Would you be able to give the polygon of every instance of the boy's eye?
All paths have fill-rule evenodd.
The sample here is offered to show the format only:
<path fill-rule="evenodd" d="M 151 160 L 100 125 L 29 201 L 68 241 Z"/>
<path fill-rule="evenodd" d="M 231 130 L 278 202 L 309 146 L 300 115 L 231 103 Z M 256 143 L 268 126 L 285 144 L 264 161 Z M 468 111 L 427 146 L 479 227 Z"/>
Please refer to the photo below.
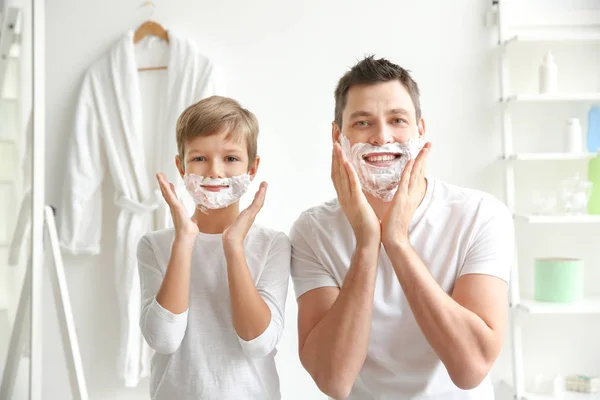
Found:
<path fill-rule="evenodd" d="M 196 162 L 197 161 L 204 161 L 207 159 L 203 156 L 199 156 L 194 158 L 190 161 Z"/>
<path fill-rule="evenodd" d="M 226 159 L 227 162 L 233 162 L 238 161 L 238 158 L 237 158 L 233 156 L 227 156 Z"/>

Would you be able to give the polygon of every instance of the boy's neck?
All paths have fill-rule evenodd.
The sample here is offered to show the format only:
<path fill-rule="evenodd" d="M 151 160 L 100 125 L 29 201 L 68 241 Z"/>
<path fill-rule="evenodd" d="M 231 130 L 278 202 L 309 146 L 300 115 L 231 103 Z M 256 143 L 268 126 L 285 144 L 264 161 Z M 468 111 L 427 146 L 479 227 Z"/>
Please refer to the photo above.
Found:
<path fill-rule="evenodd" d="M 192 219 L 196 221 L 200 232 L 208 234 L 220 234 L 232 224 L 239 214 L 239 201 L 229 206 L 221 209 L 208 210 L 204 212 L 197 208 Z"/>

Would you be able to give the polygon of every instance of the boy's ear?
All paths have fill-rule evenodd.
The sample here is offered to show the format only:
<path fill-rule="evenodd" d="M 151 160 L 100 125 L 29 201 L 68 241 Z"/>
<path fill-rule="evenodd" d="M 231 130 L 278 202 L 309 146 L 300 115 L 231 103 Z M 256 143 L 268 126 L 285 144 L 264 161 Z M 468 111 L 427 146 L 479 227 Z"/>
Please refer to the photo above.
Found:
<path fill-rule="evenodd" d="M 182 161 L 179 155 L 176 155 L 175 157 L 175 161 L 176 165 L 181 177 L 183 178 L 185 174 L 185 166 L 183 160 Z"/>
<path fill-rule="evenodd" d="M 254 162 L 249 166 L 248 174 L 250 175 L 251 180 L 253 180 L 257 172 L 259 164 L 260 164 L 260 156 L 257 155 L 255 158 Z"/>

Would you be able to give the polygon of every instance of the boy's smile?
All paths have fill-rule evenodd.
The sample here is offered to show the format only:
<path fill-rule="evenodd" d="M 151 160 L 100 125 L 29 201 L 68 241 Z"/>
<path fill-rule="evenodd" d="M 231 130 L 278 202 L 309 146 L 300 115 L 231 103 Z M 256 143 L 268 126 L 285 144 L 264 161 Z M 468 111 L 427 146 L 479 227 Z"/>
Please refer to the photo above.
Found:
<path fill-rule="evenodd" d="M 228 185 L 201 185 L 205 190 L 213 192 L 218 192 L 230 186 Z"/>

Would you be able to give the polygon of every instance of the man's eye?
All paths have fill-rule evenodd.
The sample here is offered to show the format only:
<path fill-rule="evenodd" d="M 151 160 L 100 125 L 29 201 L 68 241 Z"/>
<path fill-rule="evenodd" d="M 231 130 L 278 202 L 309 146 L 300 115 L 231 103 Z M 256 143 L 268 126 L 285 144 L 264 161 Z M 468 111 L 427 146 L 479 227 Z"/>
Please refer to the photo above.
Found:
<path fill-rule="evenodd" d="M 392 121 L 395 123 L 407 123 L 407 121 L 405 119 L 401 118 L 396 118 Z"/>
<path fill-rule="evenodd" d="M 369 124 L 369 122 L 367 121 L 358 121 L 353 125 L 358 126 L 368 126 Z"/>

